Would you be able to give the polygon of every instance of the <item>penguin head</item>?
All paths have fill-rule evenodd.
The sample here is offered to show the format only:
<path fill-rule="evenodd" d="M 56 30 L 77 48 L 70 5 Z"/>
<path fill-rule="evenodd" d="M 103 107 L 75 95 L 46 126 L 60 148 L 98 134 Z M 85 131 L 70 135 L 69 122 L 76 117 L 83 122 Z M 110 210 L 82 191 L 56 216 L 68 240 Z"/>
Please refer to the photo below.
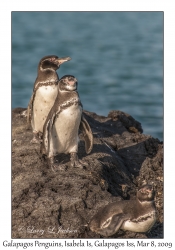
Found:
<path fill-rule="evenodd" d="M 141 203 L 142 202 L 147 201 L 147 202 L 152 201 L 154 200 L 155 192 L 153 186 L 154 185 L 146 184 L 142 186 L 141 186 L 137 192 L 137 197 Z"/>
<path fill-rule="evenodd" d="M 42 70 L 41 71 L 48 69 L 54 70 L 54 71 L 58 69 L 62 63 L 66 62 L 72 59 L 70 57 L 66 57 L 60 58 L 58 56 L 54 55 L 49 55 L 51 56 L 46 56 L 41 59 L 38 66 L 38 70 Z"/>
<path fill-rule="evenodd" d="M 66 75 L 64 76 L 60 79 L 58 84 L 60 92 L 61 91 L 73 91 L 77 90 L 77 86 L 78 84 L 77 80 L 74 76 L 70 75 Z"/>

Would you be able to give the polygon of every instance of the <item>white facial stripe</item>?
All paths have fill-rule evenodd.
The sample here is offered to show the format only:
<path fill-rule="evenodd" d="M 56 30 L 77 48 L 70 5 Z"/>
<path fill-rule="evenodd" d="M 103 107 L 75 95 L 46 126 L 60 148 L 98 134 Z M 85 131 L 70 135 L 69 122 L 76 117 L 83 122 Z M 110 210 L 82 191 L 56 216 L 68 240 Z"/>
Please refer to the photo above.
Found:
<path fill-rule="evenodd" d="M 145 203 L 153 203 L 154 201 L 153 200 L 149 201 L 140 201 L 138 198 L 139 203 L 142 203 L 140 204 Z"/>
<path fill-rule="evenodd" d="M 72 90 L 76 89 L 76 85 L 72 86 L 71 85 L 67 85 L 66 88 L 70 90 Z"/>
<path fill-rule="evenodd" d="M 72 91 L 77 89 L 76 85 L 73 86 L 67 85 L 63 87 L 66 89 L 60 89 L 61 92 L 64 92 L 68 90 Z"/>

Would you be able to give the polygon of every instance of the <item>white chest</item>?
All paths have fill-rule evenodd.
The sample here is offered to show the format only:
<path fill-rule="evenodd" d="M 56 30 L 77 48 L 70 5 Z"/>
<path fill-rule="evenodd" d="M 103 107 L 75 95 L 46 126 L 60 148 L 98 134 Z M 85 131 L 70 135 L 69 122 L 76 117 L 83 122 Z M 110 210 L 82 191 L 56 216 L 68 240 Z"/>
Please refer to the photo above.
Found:
<path fill-rule="evenodd" d="M 37 91 L 36 91 L 34 104 L 35 106 L 38 101 L 40 102 L 47 103 L 54 101 L 52 100 L 56 98 L 58 91 L 58 85 L 52 85 L 50 86 L 43 86 L 39 87 Z"/>
<path fill-rule="evenodd" d="M 78 133 L 79 127 L 81 119 L 82 111 L 82 107 L 77 103 L 61 111 L 55 121 L 53 128 L 51 138 L 52 136 L 51 143 L 51 148 L 50 146 L 51 151 L 50 153 L 51 155 L 55 155 L 58 153 L 66 153 L 77 152 L 78 150 L 78 140 L 79 142 Z"/>
<path fill-rule="evenodd" d="M 58 90 L 58 85 L 52 85 L 50 86 L 41 86 L 36 92 L 33 105 L 33 120 L 32 118 L 33 129 L 37 131 L 43 132 L 43 126 L 48 114 L 54 103 L 57 96 Z"/>

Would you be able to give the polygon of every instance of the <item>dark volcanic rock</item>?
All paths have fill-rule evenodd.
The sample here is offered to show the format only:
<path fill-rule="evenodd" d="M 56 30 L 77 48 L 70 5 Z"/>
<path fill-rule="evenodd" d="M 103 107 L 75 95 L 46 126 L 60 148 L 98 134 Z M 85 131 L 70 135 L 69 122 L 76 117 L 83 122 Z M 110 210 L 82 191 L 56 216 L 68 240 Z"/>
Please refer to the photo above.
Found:
<path fill-rule="evenodd" d="M 135 195 L 137 188 L 143 180 L 152 181 L 155 186 L 156 195 L 155 199 L 157 210 L 158 218 L 156 223 L 150 232 L 146 234 L 120 231 L 111 238 L 163 238 L 163 145 L 159 140 L 143 134 L 141 124 L 135 120 L 129 115 L 120 111 L 111 111 L 107 117 L 99 116 L 97 114 L 84 111 L 84 114 L 92 129 L 94 137 L 94 146 L 92 152 L 88 155 L 85 154 L 84 141 L 80 139 L 79 150 L 79 158 L 87 162 L 88 166 L 83 169 L 71 168 L 69 164 L 69 156 L 63 154 L 58 156 L 59 160 L 65 164 L 65 170 L 54 172 L 50 169 L 45 160 L 40 156 L 40 144 L 29 144 L 32 137 L 32 129 L 27 127 L 26 118 L 22 112 L 26 110 L 22 108 L 15 108 L 12 113 L 12 238 L 101 238 L 103 237 L 90 231 L 87 225 L 92 216 L 97 212 L 99 208 L 111 202 L 123 199 L 132 199 Z"/>

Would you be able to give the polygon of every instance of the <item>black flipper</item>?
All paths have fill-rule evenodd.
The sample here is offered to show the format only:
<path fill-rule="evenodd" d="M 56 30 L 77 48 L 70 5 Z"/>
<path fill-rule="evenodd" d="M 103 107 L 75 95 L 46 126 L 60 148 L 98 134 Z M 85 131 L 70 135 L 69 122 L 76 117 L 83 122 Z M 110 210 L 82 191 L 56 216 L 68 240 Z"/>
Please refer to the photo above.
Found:
<path fill-rule="evenodd" d="M 85 143 L 85 149 L 87 154 L 89 154 L 91 151 L 93 147 L 93 135 L 90 127 L 88 123 L 84 117 L 83 114 L 81 118 L 80 126 L 79 128 L 83 135 Z"/>
<path fill-rule="evenodd" d="M 54 120 L 56 116 L 56 113 L 54 113 L 50 119 L 47 119 L 44 125 L 43 130 L 43 140 L 42 140 L 40 152 L 44 155 L 47 155 L 48 156 L 50 149 L 51 131 L 52 133 L 51 129 L 52 130 Z"/>
<path fill-rule="evenodd" d="M 27 122 L 28 124 L 32 121 L 31 120 L 33 109 L 33 105 L 34 93 L 33 93 L 30 99 L 27 109 Z"/>
<path fill-rule="evenodd" d="M 121 213 L 122 214 L 117 214 L 112 217 L 107 224 L 108 225 L 103 225 L 105 226 L 101 228 L 97 228 L 95 231 L 95 232 L 100 234 L 106 237 L 110 236 L 114 234 L 119 230 L 123 223 L 128 217 L 125 215 Z"/>

